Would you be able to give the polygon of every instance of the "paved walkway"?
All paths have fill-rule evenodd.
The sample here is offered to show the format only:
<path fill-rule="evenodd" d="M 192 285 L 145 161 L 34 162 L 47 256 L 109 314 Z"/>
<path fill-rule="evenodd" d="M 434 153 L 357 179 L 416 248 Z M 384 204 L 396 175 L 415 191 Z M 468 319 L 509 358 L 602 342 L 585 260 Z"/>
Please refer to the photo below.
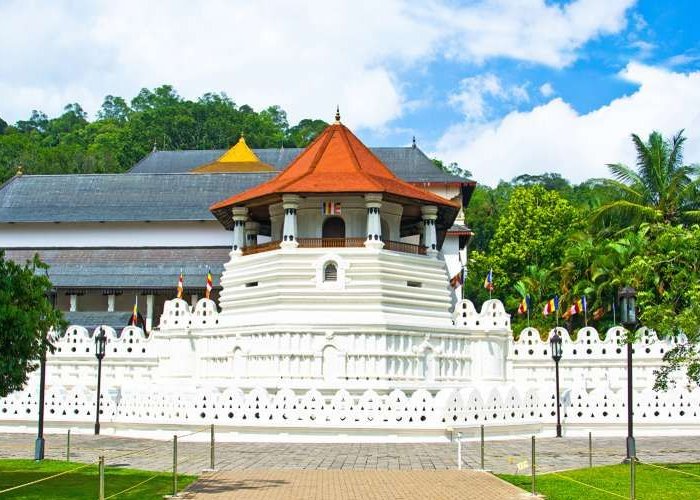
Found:
<path fill-rule="evenodd" d="M 455 443 L 427 444 L 315 444 L 293 443 L 216 443 L 216 468 L 220 470 L 356 470 L 453 470 L 457 468 L 457 447 Z M 93 461 L 101 454 L 105 454 L 107 465 L 138 468 L 150 470 L 170 470 L 172 466 L 172 442 L 109 436 L 75 435 L 71 438 L 71 460 L 85 462 Z M 539 438 L 537 442 L 537 466 L 541 472 L 588 466 L 588 438 Z M 637 453 L 642 461 L 663 462 L 700 462 L 700 437 L 643 437 L 637 439 Z M 485 468 L 497 472 L 516 473 L 519 465 L 530 459 L 530 439 L 492 441 L 487 439 L 485 449 Z M 178 444 L 180 471 L 184 473 L 198 473 L 209 466 L 209 444 L 200 442 L 188 442 L 184 437 Z M 0 434 L 0 458 L 33 457 L 35 436 L 28 434 Z M 625 454 L 625 438 L 594 438 L 593 465 L 620 463 Z M 66 459 L 66 434 L 46 435 L 46 458 Z M 465 468 L 479 469 L 479 444 L 472 441 L 463 444 L 463 464 Z"/>
<path fill-rule="evenodd" d="M 222 472 L 206 475 L 194 485 L 183 498 L 198 500 L 234 499 L 269 500 L 277 499 L 292 500 L 379 500 L 398 499 L 485 500 L 511 500 L 527 498 L 527 494 L 522 490 L 488 473 L 477 471 L 437 471 L 415 470 L 410 471 L 324 470 L 303 471 L 293 470 L 246 470 Z"/>

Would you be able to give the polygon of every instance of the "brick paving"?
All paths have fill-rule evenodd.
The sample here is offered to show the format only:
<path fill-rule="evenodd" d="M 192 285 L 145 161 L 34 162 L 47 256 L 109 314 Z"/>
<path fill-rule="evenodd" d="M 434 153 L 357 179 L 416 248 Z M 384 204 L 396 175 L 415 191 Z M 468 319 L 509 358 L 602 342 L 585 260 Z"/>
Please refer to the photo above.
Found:
<path fill-rule="evenodd" d="M 183 498 L 198 500 L 234 499 L 269 500 L 277 499 L 294 500 L 381 500 L 394 499 L 495 500 L 512 500 L 526 498 L 527 494 L 522 490 L 486 472 L 467 470 L 460 471 L 450 470 L 433 471 L 421 470 L 402 471 L 394 470 L 244 470 L 220 472 L 204 475 L 201 480 L 194 484 Z"/>

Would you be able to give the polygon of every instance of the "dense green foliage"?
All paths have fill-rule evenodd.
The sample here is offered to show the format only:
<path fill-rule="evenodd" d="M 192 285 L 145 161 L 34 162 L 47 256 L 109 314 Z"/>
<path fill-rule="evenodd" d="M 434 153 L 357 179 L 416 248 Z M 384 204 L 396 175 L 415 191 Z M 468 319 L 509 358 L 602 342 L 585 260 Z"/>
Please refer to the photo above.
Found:
<path fill-rule="evenodd" d="M 606 466 L 572 470 L 556 473 L 539 474 L 536 479 L 536 488 L 538 493 L 545 496 L 549 500 L 565 500 L 629 498 L 630 472 L 628 465 Z M 700 495 L 700 464 L 660 464 L 663 468 L 639 463 L 636 467 L 636 497 L 641 499 L 672 500 L 697 499 Z M 498 474 L 501 478 L 527 491 L 531 491 L 531 476 L 525 475 Z"/>
<path fill-rule="evenodd" d="M 98 466 L 95 464 L 59 477 L 3 494 L 3 498 L 44 500 L 45 499 L 95 499 L 98 495 Z M 165 472 L 155 473 L 151 471 L 117 468 L 107 466 L 105 470 L 105 496 L 108 497 L 133 486 L 136 487 L 119 495 L 118 499 L 162 499 L 164 495 L 172 494 L 172 474 Z M 79 463 L 47 460 L 42 461 L 5 459 L 0 461 L 0 490 L 26 483 L 63 472 L 73 470 L 84 465 Z M 194 475 L 178 475 L 178 490 L 182 491 L 197 479 Z M 137 486 L 141 481 L 146 483 Z"/>
<path fill-rule="evenodd" d="M 294 126 L 290 126 L 285 112 L 276 105 L 257 112 L 247 105 L 238 105 L 225 94 L 207 93 L 195 101 L 183 99 L 171 86 L 165 85 L 152 90 L 144 89 L 128 104 L 122 97 L 106 96 L 95 121 L 90 122 L 82 107 L 77 103 L 67 105 L 62 116 L 50 119 L 43 113 L 35 110 L 29 119 L 20 121 L 11 127 L 0 119 L 0 183 L 15 174 L 18 165 L 23 165 L 26 174 L 123 172 L 128 169 L 155 147 L 162 150 L 193 149 L 225 149 L 234 144 L 243 132 L 250 147 L 304 147 L 328 125 L 321 120 L 304 119 Z"/>
<path fill-rule="evenodd" d="M 490 296 L 482 284 L 489 269 L 493 269 L 494 297 L 502 300 L 513 316 L 513 328 L 516 333 L 528 324 L 546 332 L 558 323 L 573 332 L 587 323 L 603 332 L 616 323 L 613 308 L 617 292 L 622 286 L 631 285 L 637 289 L 641 325 L 656 330 L 660 336 L 683 336 L 688 339 L 666 355 L 667 364 L 657 375 L 657 387 L 662 388 L 674 383 L 675 369 L 684 368 L 693 382 L 700 383 L 700 357 L 697 353 L 700 333 L 700 228 L 693 224 L 700 207 L 698 192 L 698 167 L 682 165 L 683 136 L 679 133 L 668 142 L 654 131 L 646 143 L 633 134 L 633 141 L 639 153 L 636 171 L 618 164 L 609 165 L 610 171 L 618 180 L 590 180 L 574 187 L 555 173 L 538 176 L 523 175 L 494 188 L 478 187 L 467 211 L 467 220 L 477 234 L 472 244 L 465 295 L 480 304 Z M 556 295 L 560 299 L 560 314 L 545 317 L 542 312 L 545 302 Z M 587 303 L 587 317 L 582 313 L 568 315 L 567 310 L 584 295 Z M 516 314 L 518 306 L 526 295 L 531 299 L 530 317 Z"/>
<path fill-rule="evenodd" d="M 37 368 L 37 363 L 43 350 L 52 348 L 46 338 L 46 333 L 52 328 L 57 329 L 66 327 L 60 311 L 54 308 L 48 296 L 52 286 L 45 272 L 39 272 L 48 268 L 35 256 L 32 262 L 21 265 L 4 258 L 4 251 L 0 251 L 0 397 L 5 397 L 10 393 L 23 388 L 27 380 L 27 374 Z"/>

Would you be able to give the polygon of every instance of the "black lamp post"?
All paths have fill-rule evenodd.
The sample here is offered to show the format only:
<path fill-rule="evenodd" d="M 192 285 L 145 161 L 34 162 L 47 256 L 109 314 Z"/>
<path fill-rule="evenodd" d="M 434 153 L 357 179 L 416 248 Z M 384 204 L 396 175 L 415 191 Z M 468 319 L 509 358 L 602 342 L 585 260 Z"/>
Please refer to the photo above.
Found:
<path fill-rule="evenodd" d="M 634 288 L 626 286 L 618 291 L 618 298 L 621 317 L 621 323 L 628 329 L 627 350 L 627 398 L 628 420 L 628 434 L 626 444 L 626 454 L 625 462 L 632 460 L 636 460 L 636 450 L 635 441 L 633 435 L 633 386 L 632 345 L 634 330 L 637 324 L 636 305 L 636 292 Z"/>
<path fill-rule="evenodd" d="M 47 340 L 48 332 L 44 332 L 42 335 L 41 345 L 40 370 L 39 404 L 38 427 L 37 437 L 35 441 L 35 452 L 34 459 L 37 461 L 44 459 L 45 451 L 44 426 L 44 413 L 45 391 L 46 369 L 46 360 Z M 53 310 L 56 306 L 56 291 L 53 287 L 48 294 Z"/>
<path fill-rule="evenodd" d="M 99 333 L 95 336 L 95 343 L 96 349 L 95 354 L 98 361 L 97 388 L 96 413 L 95 430 L 95 435 L 99 435 L 100 431 L 100 424 L 99 420 L 100 412 L 100 403 L 101 381 L 101 368 L 102 360 L 105 356 L 106 336 L 104 331 L 104 327 L 100 327 Z"/>
<path fill-rule="evenodd" d="M 556 437 L 562 437 L 562 431 L 560 419 L 560 400 L 559 377 L 559 362 L 562 357 L 562 339 L 556 331 L 550 340 L 550 345 L 552 358 L 555 363 L 556 395 L 556 414 L 557 418 L 556 431 Z"/>

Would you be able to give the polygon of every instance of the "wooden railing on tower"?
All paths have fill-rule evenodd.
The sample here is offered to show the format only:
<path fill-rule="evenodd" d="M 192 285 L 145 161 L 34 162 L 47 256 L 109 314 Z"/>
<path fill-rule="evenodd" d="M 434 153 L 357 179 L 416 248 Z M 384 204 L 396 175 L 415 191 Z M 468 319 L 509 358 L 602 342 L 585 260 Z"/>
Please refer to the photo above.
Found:
<path fill-rule="evenodd" d="M 279 249 L 281 241 L 278 240 L 251 246 L 247 246 L 242 249 L 242 255 L 249 255 Z"/>
<path fill-rule="evenodd" d="M 364 246 L 365 238 L 296 238 L 300 248 L 358 248 Z M 426 247 L 408 243 L 388 240 L 384 240 L 384 250 L 420 255 L 426 255 Z M 278 240 L 251 246 L 247 246 L 242 249 L 242 255 L 250 255 L 279 249 L 281 241 Z"/>
<path fill-rule="evenodd" d="M 365 238 L 297 238 L 300 248 L 335 248 L 358 247 L 364 247 Z"/>
<path fill-rule="evenodd" d="M 422 255 L 426 255 L 426 247 L 424 246 L 407 243 L 388 240 L 384 240 L 384 249 L 398 252 L 414 254 Z"/>

